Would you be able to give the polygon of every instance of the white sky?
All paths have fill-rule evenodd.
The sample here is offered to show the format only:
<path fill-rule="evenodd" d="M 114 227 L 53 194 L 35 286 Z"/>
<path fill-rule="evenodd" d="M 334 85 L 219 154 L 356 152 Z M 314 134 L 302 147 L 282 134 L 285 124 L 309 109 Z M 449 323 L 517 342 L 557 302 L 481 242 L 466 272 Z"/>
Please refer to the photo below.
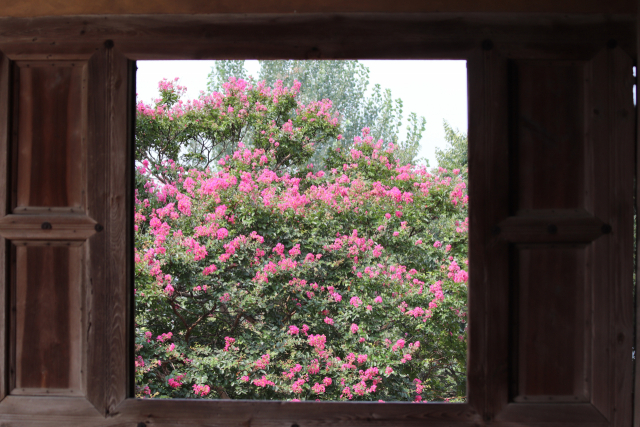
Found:
<path fill-rule="evenodd" d="M 403 99 L 403 114 L 405 119 L 411 111 L 426 118 L 426 127 L 421 143 L 421 149 L 418 156 L 428 158 L 431 167 L 436 166 L 435 147 L 445 147 L 442 120 L 446 120 L 455 128 L 467 133 L 467 98 L 466 61 L 429 61 L 403 60 L 399 61 L 363 60 L 361 62 L 370 69 L 369 77 L 370 87 L 378 83 L 384 88 L 391 89 L 392 97 Z M 180 83 L 188 88 L 187 97 L 194 98 L 198 96 L 200 90 L 206 90 L 206 80 L 214 61 L 137 61 L 137 99 L 149 102 L 158 96 L 157 83 L 164 77 L 169 79 L 180 77 Z M 246 61 L 245 66 L 250 74 L 257 77 L 259 68 L 258 61 Z"/>

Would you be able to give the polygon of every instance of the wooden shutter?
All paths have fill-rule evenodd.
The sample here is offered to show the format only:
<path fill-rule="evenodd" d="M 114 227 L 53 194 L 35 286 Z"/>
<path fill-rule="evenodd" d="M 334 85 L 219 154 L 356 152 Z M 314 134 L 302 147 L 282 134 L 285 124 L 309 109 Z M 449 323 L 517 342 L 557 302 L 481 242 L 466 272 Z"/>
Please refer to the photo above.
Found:
<path fill-rule="evenodd" d="M 1 128 L 8 130 L 0 136 L 0 168 L 4 173 L 0 177 L 0 261 L 8 267 L 1 294 L 9 303 L 0 305 L 5 312 L 0 318 L 7 320 L 1 339 L 3 363 L 0 413 L 6 407 L 34 406 L 33 396 L 57 396 L 61 398 L 44 406 L 58 406 L 60 412 L 79 407 L 88 414 L 105 414 L 126 396 L 127 378 L 130 357 L 126 340 L 130 314 L 127 284 L 132 261 L 129 213 L 132 188 L 127 162 L 131 161 L 130 95 L 132 91 L 131 63 L 108 44 L 94 49 L 92 53 L 60 57 L 32 54 L 26 59 L 11 60 L 7 55 L 0 55 Z"/>
<path fill-rule="evenodd" d="M 482 56 L 470 62 L 470 98 L 483 101 L 470 107 L 470 237 L 471 307 L 483 306 L 487 317 L 475 310 L 470 320 L 470 353 L 482 355 L 470 361 L 469 382 L 471 403 L 483 411 L 485 421 L 524 422 L 532 425 L 560 421 L 585 425 L 629 425 L 631 417 L 633 287 L 633 210 L 635 113 L 632 96 L 632 59 L 613 41 L 589 49 L 557 51 L 553 45 L 542 47 L 505 45 L 503 49 L 486 40 Z"/>

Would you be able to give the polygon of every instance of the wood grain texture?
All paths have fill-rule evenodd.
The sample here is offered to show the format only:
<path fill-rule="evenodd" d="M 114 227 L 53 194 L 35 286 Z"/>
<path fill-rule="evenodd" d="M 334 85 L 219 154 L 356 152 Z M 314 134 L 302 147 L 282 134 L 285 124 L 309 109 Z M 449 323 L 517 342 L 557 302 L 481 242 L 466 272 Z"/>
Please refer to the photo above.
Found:
<path fill-rule="evenodd" d="M 469 193 L 471 197 L 469 207 L 470 228 L 469 243 L 469 314 L 467 378 L 469 403 L 480 413 L 484 422 L 491 422 L 508 402 L 509 312 L 509 274 L 508 243 L 498 240 L 494 232 L 495 225 L 509 214 L 508 167 L 507 61 L 496 49 L 480 51 L 468 60 L 469 132 Z"/>
<path fill-rule="evenodd" d="M 226 0 L 211 2 L 200 0 L 189 0 L 178 3 L 169 1 L 97 0 L 92 2 L 72 1 L 56 4 L 40 0 L 25 0 L 7 5 L 4 15 L 26 17 L 54 15 L 61 16 L 103 14 L 139 14 L 143 13 L 162 14 L 188 13 L 193 14 L 248 13 L 256 12 L 269 13 L 277 12 L 284 13 L 325 13 L 348 12 L 378 12 L 387 13 L 410 12 L 464 12 L 502 13 L 515 12 L 519 13 L 544 12 L 575 13 L 635 13 L 638 4 L 630 0 L 620 0 L 604 3 L 595 0 L 577 1 L 555 1 L 545 0 L 531 3 L 500 0 L 484 0 L 480 1 L 460 0 L 451 1 L 435 0 L 426 1 L 406 0 L 391 2 L 380 0 L 353 0 L 349 1 L 325 0 L 310 3 L 303 0 L 287 0 L 275 2 L 252 0 L 241 2 Z"/>
<path fill-rule="evenodd" d="M 516 247 L 513 259 L 517 259 L 518 285 L 517 299 L 518 323 L 517 338 L 518 352 L 518 388 L 513 400 L 517 402 L 543 401 L 588 402 L 587 381 L 584 356 L 589 349 L 585 347 L 585 337 L 590 332 L 586 329 L 585 294 L 585 249 L 560 246 L 537 245 L 533 247 Z"/>
<path fill-rule="evenodd" d="M 469 60 L 469 94 L 472 101 L 476 90 L 491 88 L 494 101 L 487 106 L 490 94 L 482 93 L 484 112 L 478 114 L 470 100 L 469 142 L 470 180 L 470 283 L 469 400 L 475 406 L 474 395 L 485 396 L 483 419 L 489 422 L 508 405 L 512 417 L 529 407 L 512 407 L 509 401 L 561 402 L 592 401 L 584 415 L 599 424 L 603 417 L 592 417 L 589 413 L 601 414 L 613 425 L 627 425 L 630 393 L 617 390 L 629 390 L 630 347 L 623 348 L 629 332 L 631 282 L 630 251 L 632 199 L 629 185 L 633 183 L 631 110 L 628 103 L 631 90 L 625 76 L 632 70 L 627 54 L 612 42 L 609 49 L 601 47 L 593 60 L 584 57 L 585 51 L 568 53 L 560 60 L 532 51 L 531 46 L 508 45 L 505 53 L 510 59 L 491 63 L 486 58 L 499 58 L 500 47 L 490 44 L 483 56 L 492 73 L 503 75 L 497 82 L 481 80 L 479 71 Z M 481 127 L 492 136 L 480 149 L 473 146 L 474 128 L 479 118 L 508 116 L 499 108 L 509 100 L 509 126 L 498 121 Z M 509 257 L 501 250 L 499 241 L 535 244 L 524 248 Z M 483 298 L 491 319 L 474 317 L 475 298 Z M 481 344 L 474 342 L 479 324 L 486 328 L 486 339 Z M 489 282 L 481 286 L 483 296 L 474 293 L 478 273 Z M 505 323 L 511 332 L 497 341 Z M 493 227 L 486 221 L 499 209 Z M 497 376 L 504 365 L 509 375 Z M 503 308 L 511 307 L 505 322 Z M 501 265 L 495 273 L 490 271 L 491 265 Z M 561 407 L 570 412 L 574 402 Z M 564 246 L 538 245 L 561 242 Z M 480 181 L 474 171 L 483 170 Z M 505 363 L 503 353 L 509 353 L 509 361 Z M 480 233 L 486 233 L 478 245 Z M 488 310 L 494 302 L 496 310 Z"/>
<path fill-rule="evenodd" d="M 584 75 L 584 63 L 576 61 L 554 61 L 514 59 L 510 61 L 511 80 L 514 86 L 510 87 L 511 111 L 515 127 L 511 142 L 516 164 L 510 179 L 518 185 L 517 200 L 512 201 L 516 210 L 563 209 L 583 208 L 584 182 L 583 112 Z"/>
<path fill-rule="evenodd" d="M 0 170 L 0 217 L 6 215 L 8 206 L 9 168 L 9 148 L 11 137 L 11 85 L 11 66 L 7 56 L 0 52 Z M 7 262 L 9 252 L 7 248 L 8 244 L 4 238 L 0 236 L 0 401 L 6 397 L 9 392 L 10 373 L 10 364 L 9 317 L 11 302 L 10 295 L 10 277 L 8 273 L 10 263 Z"/>
<path fill-rule="evenodd" d="M 89 57 L 108 39 L 113 41 L 117 49 L 131 59 L 388 59 L 464 59 L 486 39 L 491 39 L 496 46 L 516 46 L 522 53 L 527 52 L 530 59 L 542 52 L 547 59 L 553 56 L 561 58 L 581 52 L 588 57 L 612 38 L 628 52 L 635 56 L 635 17 L 622 16 L 543 14 L 539 15 L 424 13 L 389 14 L 363 13 L 359 14 L 302 14 L 171 15 L 117 16 L 20 19 L 16 18 L 0 18 L 0 47 L 11 59 L 76 58 L 82 55 Z"/>
<path fill-rule="evenodd" d="M 81 282 L 82 258 L 80 248 L 61 246 L 21 246 L 16 249 L 16 273 L 15 282 L 16 304 L 16 374 L 15 389 L 31 389 L 46 394 L 48 389 L 65 389 L 70 393 L 81 395 L 83 387 L 82 374 L 83 342 L 81 332 L 82 324 Z"/>
<path fill-rule="evenodd" d="M 87 349 L 87 372 L 92 381 L 87 384 L 87 398 L 101 415 L 105 416 L 107 380 L 108 368 L 107 327 L 109 312 L 107 303 L 109 294 L 108 281 L 108 235 L 104 232 L 96 235 L 87 242 L 87 266 L 85 280 L 87 284 L 87 327 L 86 332 L 88 344 Z M 92 189 L 87 198 L 87 214 L 101 224 L 107 224 L 108 220 L 107 208 L 108 202 L 107 169 L 104 165 L 109 163 L 108 148 L 108 83 L 109 69 L 106 49 L 102 48 L 88 61 L 88 82 L 90 94 L 89 105 L 87 149 L 87 187 Z"/>
<path fill-rule="evenodd" d="M 633 407 L 633 427 L 640 427 L 640 373 L 639 364 L 637 360 L 638 354 L 636 350 L 634 362 L 634 373 L 633 396 L 632 409 Z M 638 286 L 638 279 L 640 276 L 640 263 L 637 262 L 638 253 L 637 242 L 635 247 L 636 264 L 634 289 L 636 290 L 635 295 L 635 323 L 634 327 L 635 332 L 634 349 L 640 348 L 640 334 L 637 332 L 640 331 L 640 317 L 637 312 L 640 306 L 640 292 L 637 292 Z M 635 139 L 635 147 L 636 180 L 638 175 L 637 171 L 640 164 L 640 132 L 636 132 Z M 635 204 L 635 211 L 640 213 L 640 186 L 636 185 Z M 638 41 L 640 41 L 640 8 L 637 13 L 636 26 L 636 36 Z M 636 230 L 635 233 L 635 242 L 639 241 L 638 237 L 640 234 L 639 220 L 636 214 L 635 223 Z M 636 128 L 640 122 L 640 109 L 636 108 L 635 112 Z M 636 76 L 635 83 L 637 89 L 638 79 Z"/>
<path fill-rule="evenodd" d="M 18 92 L 19 99 L 18 138 L 14 147 L 17 153 L 17 198 L 14 203 L 16 207 L 31 206 L 68 206 L 80 208 L 84 205 L 83 200 L 85 190 L 82 185 L 84 172 L 83 152 L 86 129 L 85 118 L 87 92 L 86 88 L 85 64 L 72 62 L 34 62 L 16 62 L 16 72 L 19 83 Z"/>
<path fill-rule="evenodd" d="M 631 196 L 633 192 L 633 144 L 629 141 L 634 138 L 631 90 L 631 60 L 617 48 L 603 49 L 590 63 L 590 77 L 599 83 L 591 88 L 586 108 L 591 114 L 590 126 L 587 131 L 593 147 L 594 201 L 593 213 L 609 223 L 616 232 L 593 243 L 593 292 L 594 312 L 593 321 L 592 402 L 613 425 L 627 425 L 631 423 L 631 373 L 632 361 L 630 357 L 632 329 L 632 288 L 633 202 Z"/>
<path fill-rule="evenodd" d="M 88 386 L 87 397 L 102 414 L 110 414 L 126 397 L 131 385 L 131 367 L 133 359 L 130 346 L 131 304 L 132 285 L 131 280 L 133 233 L 131 218 L 133 194 L 130 175 L 133 167 L 132 130 L 133 87 L 131 83 L 133 64 L 112 48 L 104 47 L 89 60 L 89 82 L 92 95 L 89 111 L 88 186 L 93 189 L 88 198 L 88 211 L 91 217 L 104 225 L 104 231 L 89 240 L 87 282 L 90 288 L 88 336 L 90 343 L 88 357 L 88 370 L 95 380 Z"/>
<path fill-rule="evenodd" d="M 107 328 L 109 335 L 109 375 L 107 379 L 108 392 L 106 406 L 107 413 L 115 412 L 118 405 L 125 400 L 133 385 L 129 383 L 133 376 L 133 360 L 134 356 L 132 347 L 133 299 L 133 249 L 134 241 L 132 216 L 134 195 L 132 186 L 135 86 L 133 78 L 135 63 L 131 62 L 115 48 L 108 49 L 110 74 L 108 80 L 109 100 L 108 106 L 109 134 L 108 146 L 109 154 L 108 172 L 109 174 L 108 234 L 109 260 L 109 292 L 108 307 L 110 314 Z"/>
<path fill-rule="evenodd" d="M 394 426 L 403 425 L 412 426 L 435 425 L 477 425 L 481 418 L 466 404 L 452 404 L 440 403 L 416 405 L 409 403 L 387 403 L 383 405 L 372 402 L 320 402 L 217 401 L 207 402 L 185 399 L 173 399 L 168 401 L 128 399 L 117 408 L 119 412 L 115 419 L 127 420 L 131 419 L 150 424 L 171 425 L 194 425 L 203 424 L 215 426 L 241 425 L 262 426 L 290 426 L 296 424 L 300 426 L 321 426 L 338 425 L 361 426 Z M 180 413 L 189 413 L 189 418 L 181 417 Z"/>
<path fill-rule="evenodd" d="M 608 84 L 610 88 L 611 116 L 610 136 L 613 146 L 611 153 L 615 165 L 612 169 L 610 197 L 615 197 L 608 203 L 615 221 L 611 223 L 620 230 L 611 236 L 614 244 L 614 249 L 610 254 L 612 303 L 611 308 L 611 343 L 614 369 L 612 381 L 614 413 L 613 424 L 623 426 L 630 425 L 632 421 L 632 401 L 633 365 L 628 353 L 632 350 L 634 333 L 633 328 L 634 309 L 632 301 L 633 291 L 633 214 L 634 144 L 636 131 L 633 101 L 631 94 L 634 82 L 632 71 L 633 61 L 625 52 L 618 48 L 606 50 L 609 56 Z"/>
<path fill-rule="evenodd" d="M 0 236 L 10 240 L 51 240 L 74 241 L 85 241 L 97 232 L 97 222 L 93 219 L 85 215 L 72 214 L 44 215 L 18 215 L 12 214 L 0 218 Z"/>
<path fill-rule="evenodd" d="M 576 426 L 574 427 L 585 426 L 611 426 L 610 422 L 592 405 L 588 403 L 579 403 L 568 405 L 560 405 L 556 403 L 510 403 L 498 416 L 497 421 L 505 423 L 507 425 L 539 425 Z"/>
<path fill-rule="evenodd" d="M 383 405 L 368 402 L 350 403 L 335 402 L 318 405 L 314 402 L 302 402 L 298 406 L 293 402 L 259 402 L 251 401 L 208 401 L 183 399 L 163 400 L 126 400 L 110 418 L 97 417 L 97 411 L 81 399 L 10 396 L 0 406 L 0 414 L 3 420 L 22 425 L 38 425 L 42 423 L 86 426 L 127 426 L 136 427 L 143 423 L 149 426 L 195 426 L 200 425 L 213 426 L 290 426 L 296 424 L 300 426 L 322 426 L 335 425 L 387 427 L 402 425 L 413 426 L 433 425 L 437 426 L 458 425 L 465 427 L 477 426 L 480 421 L 477 415 L 465 404 L 429 404 L 413 405 L 409 403 L 390 403 Z M 28 418 L 24 415 L 28 410 L 31 414 Z M 182 413 L 191 414 L 185 417 Z"/>
<path fill-rule="evenodd" d="M 585 244 L 590 243 L 605 234 L 610 232 L 603 221 L 595 217 L 583 209 L 577 209 L 569 210 L 557 209 L 555 210 L 540 210 L 520 212 L 516 215 L 509 217 L 497 224 L 496 232 L 501 240 L 514 243 L 562 243 Z"/>

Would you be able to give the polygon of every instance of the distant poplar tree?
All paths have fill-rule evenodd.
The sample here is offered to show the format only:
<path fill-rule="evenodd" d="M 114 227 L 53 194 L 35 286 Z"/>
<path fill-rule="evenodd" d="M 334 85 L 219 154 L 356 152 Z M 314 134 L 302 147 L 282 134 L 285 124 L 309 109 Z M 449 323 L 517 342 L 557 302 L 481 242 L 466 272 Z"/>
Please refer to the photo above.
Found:
<path fill-rule="evenodd" d="M 437 148 L 436 147 L 435 152 L 436 159 L 439 167 L 445 168 L 449 170 L 458 169 L 465 169 L 468 164 L 468 139 L 467 134 L 462 132 L 457 129 L 454 130 L 449 123 L 445 120 L 443 124 L 445 131 L 445 140 L 448 146 L 443 149 Z"/>
<path fill-rule="evenodd" d="M 373 138 L 395 143 L 399 147 L 398 156 L 402 163 L 415 162 L 426 121 L 412 112 L 407 119 L 406 138 L 400 138 L 403 115 L 402 99 L 393 99 L 390 89 L 384 89 L 379 85 L 375 85 L 370 96 L 366 96 L 366 91 L 369 84 L 369 69 L 357 61 L 307 60 L 277 60 L 275 61 L 259 61 L 260 65 L 258 80 L 264 80 L 268 86 L 274 86 L 277 80 L 281 80 L 285 86 L 292 86 L 295 80 L 299 81 L 302 85 L 298 100 L 304 104 L 323 99 L 331 99 L 334 109 L 340 113 L 340 121 L 343 137 L 342 143 L 345 148 L 352 144 L 354 137 L 361 134 L 362 128 L 369 127 Z M 229 77 L 247 78 L 247 73 L 242 60 L 217 61 L 209 75 L 208 90 L 219 92 Z M 315 165 L 322 166 L 328 147 L 318 146 L 312 160 Z"/>

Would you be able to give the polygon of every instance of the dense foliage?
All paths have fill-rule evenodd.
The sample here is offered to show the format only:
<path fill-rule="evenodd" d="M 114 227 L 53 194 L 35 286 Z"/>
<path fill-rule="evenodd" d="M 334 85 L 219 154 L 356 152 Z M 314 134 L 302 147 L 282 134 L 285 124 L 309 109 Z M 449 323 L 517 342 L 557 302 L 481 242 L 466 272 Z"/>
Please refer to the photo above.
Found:
<path fill-rule="evenodd" d="M 465 397 L 467 263 L 466 170 L 434 171 L 397 161 L 395 144 L 373 139 L 366 127 L 347 149 L 340 146 L 339 124 L 326 101 L 298 104 L 298 86 L 270 88 L 233 79 L 220 92 L 183 103 L 176 83 L 161 81 L 161 98 L 156 106 L 139 103 L 137 117 L 138 167 L 136 177 L 136 395 L 140 397 L 180 397 L 301 400 L 381 400 L 388 401 L 459 400 Z M 177 160 L 176 135 L 185 133 L 179 144 L 190 145 L 187 135 L 228 141 L 230 148 L 239 128 L 243 130 L 231 151 L 190 170 Z M 318 140 L 336 143 L 324 160 L 326 170 L 317 171 L 308 163 Z"/>
<path fill-rule="evenodd" d="M 419 117 L 414 113 L 408 114 L 403 128 L 403 103 L 401 99 L 393 99 L 391 91 L 374 84 L 369 93 L 369 69 L 358 61 L 332 60 L 259 60 L 260 67 L 258 80 L 274 87 L 281 80 L 285 86 L 292 86 L 298 81 L 302 85 L 297 100 L 305 104 L 316 100 L 331 99 L 333 110 L 339 112 L 338 117 L 343 137 L 343 148 L 349 147 L 354 137 L 359 136 L 362 128 L 368 127 L 374 140 L 382 139 L 386 142 L 393 142 L 397 148 L 396 157 L 403 163 L 413 162 L 417 155 L 425 125 L 425 117 Z M 242 60 L 217 60 L 209 77 L 209 91 L 220 90 L 230 77 L 241 77 L 247 81 L 249 77 Z M 327 149 L 331 149 L 331 140 L 325 144 L 318 144 L 312 159 L 314 165 L 323 167 Z"/>
<path fill-rule="evenodd" d="M 454 130 L 446 120 L 443 123 L 445 134 L 445 141 L 447 145 L 443 148 L 436 148 L 435 154 L 439 167 L 448 169 L 461 168 L 466 168 L 468 164 L 468 138 L 466 134 L 456 129 Z"/>

